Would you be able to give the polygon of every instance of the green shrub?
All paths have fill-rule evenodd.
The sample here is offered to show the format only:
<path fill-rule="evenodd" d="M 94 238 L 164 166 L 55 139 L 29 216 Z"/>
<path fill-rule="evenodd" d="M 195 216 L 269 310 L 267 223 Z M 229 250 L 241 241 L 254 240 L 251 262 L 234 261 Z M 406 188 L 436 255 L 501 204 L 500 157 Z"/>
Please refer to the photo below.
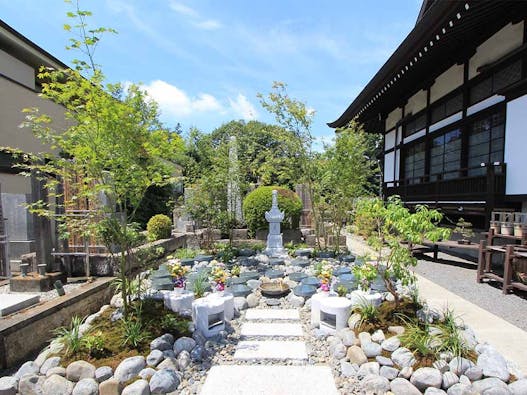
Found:
<path fill-rule="evenodd" d="M 147 224 L 148 240 L 153 241 L 163 239 L 170 238 L 172 225 L 171 220 L 169 217 L 163 214 L 158 214 L 149 219 Z"/>
<path fill-rule="evenodd" d="M 282 224 L 283 229 L 294 229 L 298 228 L 302 207 L 302 202 L 296 193 L 286 188 L 275 186 L 264 186 L 256 189 L 248 194 L 243 201 L 243 213 L 250 232 L 254 234 L 258 230 L 267 229 L 268 224 L 265 218 L 265 212 L 270 210 L 272 205 L 272 190 L 278 190 L 278 205 L 280 210 L 284 212 L 284 220 Z"/>

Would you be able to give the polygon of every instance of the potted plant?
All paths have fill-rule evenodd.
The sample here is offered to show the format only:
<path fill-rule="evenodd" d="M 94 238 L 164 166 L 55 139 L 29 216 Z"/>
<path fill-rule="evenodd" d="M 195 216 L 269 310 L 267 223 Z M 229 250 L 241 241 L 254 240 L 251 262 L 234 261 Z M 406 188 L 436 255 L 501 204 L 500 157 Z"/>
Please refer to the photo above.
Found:
<path fill-rule="evenodd" d="M 461 235 L 461 239 L 457 240 L 458 244 L 470 244 L 471 242 L 470 238 L 474 236 L 474 232 L 472 230 L 472 223 L 465 220 L 464 220 L 461 216 L 456 224 L 456 228 L 454 229 L 454 233 L 457 233 Z"/>
<path fill-rule="evenodd" d="M 180 260 L 174 258 L 172 266 L 171 272 L 174 284 L 175 290 L 178 293 L 182 293 L 185 287 L 186 281 L 186 275 L 189 271 L 189 267 L 185 266 L 182 266 Z"/>
<path fill-rule="evenodd" d="M 210 278 L 213 288 L 216 292 L 221 293 L 225 290 L 225 285 L 228 277 L 228 273 L 225 269 L 225 265 L 223 263 L 213 260 L 210 263 L 211 269 Z"/>

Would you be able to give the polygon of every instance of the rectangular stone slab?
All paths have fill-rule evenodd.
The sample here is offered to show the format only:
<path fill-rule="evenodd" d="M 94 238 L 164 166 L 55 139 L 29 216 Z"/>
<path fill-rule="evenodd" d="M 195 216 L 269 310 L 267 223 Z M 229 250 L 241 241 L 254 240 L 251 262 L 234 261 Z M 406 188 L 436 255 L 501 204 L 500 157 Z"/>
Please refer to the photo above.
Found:
<path fill-rule="evenodd" d="M 0 317 L 2 317 L 15 312 L 40 302 L 40 295 L 8 294 L 2 294 L 0 297 Z"/>
<path fill-rule="evenodd" d="M 202 395 L 239 395 L 254 394 L 277 395 L 334 395 L 338 394 L 330 368 L 326 366 L 285 366 L 253 365 L 229 365 L 227 366 L 213 366 L 210 370 L 205 383 L 200 393 Z"/>
<path fill-rule="evenodd" d="M 288 341 L 271 340 L 267 341 L 240 341 L 235 352 L 234 357 L 235 360 L 284 360 L 290 359 L 297 360 L 307 360 L 308 356 L 307 357 L 306 344 L 302 341 Z"/>
<path fill-rule="evenodd" d="M 248 320 L 299 320 L 300 318 L 298 310 L 294 309 L 248 309 L 245 318 Z"/>
<path fill-rule="evenodd" d="M 292 336 L 299 337 L 303 336 L 303 332 L 302 327 L 299 323 L 263 323 L 247 322 L 242 325 L 241 332 L 241 336 Z"/>

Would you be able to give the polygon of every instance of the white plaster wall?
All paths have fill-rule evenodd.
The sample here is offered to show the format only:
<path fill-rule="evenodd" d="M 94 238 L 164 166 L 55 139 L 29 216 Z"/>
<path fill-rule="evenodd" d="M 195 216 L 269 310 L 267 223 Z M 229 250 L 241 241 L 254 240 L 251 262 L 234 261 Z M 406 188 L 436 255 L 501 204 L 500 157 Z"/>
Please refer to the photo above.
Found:
<path fill-rule="evenodd" d="M 386 134 L 385 137 L 385 150 L 388 150 L 394 147 L 395 145 L 395 136 L 396 132 L 397 131 L 393 130 L 392 131 Z"/>
<path fill-rule="evenodd" d="M 0 51 L 0 73 L 6 76 L 31 89 L 35 90 L 35 73 L 34 69 L 30 66 L 1 50 Z"/>
<path fill-rule="evenodd" d="M 411 113 L 415 115 L 416 113 L 420 111 L 426 107 L 426 103 L 427 97 L 426 90 L 420 90 L 411 97 L 409 98 L 407 103 L 405 106 L 405 115 L 407 115 Z"/>
<path fill-rule="evenodd" d="M 497 32 L 478 47 L 476 52 L 469 61 L 469 79 L 471 79 L 479 74 L 476 70 L 482 66 L 497 60 L 514 49 L 522 45 L 523 41 L 523 28 L 524 22 L 520 22 L 515 24 L 510 23 Z"/>
<path fill-rule="evenodd" d="M 443 73 L 437 77 L 434 83 L 430 89 L 430 102 L 433 103 L 445 95 L 463 84 L 463 73 L 464 65 L 453 65 L 447 70 Z"/>
<path fill-rule="evenodd" d="M 25 152 L 35 152 L 50 151 L 49 147 L 41 143 L 33 134 L 29 128 L 20 128 L 19 126 L 25 119 L 25 114 L 21 112 L 25 108 L 38 107 L 41 113 L 49 115 L 54 120 L 50 126 L 63 131 L 71 122 L 66 120 L 64 114 L 64 108 L 48 100 L 41 99 L 36 92 L 19 85 L 0 76 L 0 146 L 6 146 L 19 149 Z"/>
<path fill-rule="evenodd" d="M 400 149 L 396 149 L 398 150 L 395 150 L 395 178 L 397 181 L 400 177 L 399 178 L 400 170 Z"/>
<path fill-rule="evenodd" d="M 396 124 L 402 117 L 402 110 L 401 108 L 397 108 L 390 113 L 389 113 L 387 117 L 385 127 L 387 128 L 384 130 L 389 130 L 393 128 Z"/>
<path fill-rule="evenodd" d="M 505 135 L 505 143 L 504 160 L 507 166 L 506 181 L 506 195 L 523 194 L 527 194 L 527 180 L 525 174 L 525 147 L 527 147 L 527 133 L 525 133 L 525 110 L 527 107 L 527 94 L 508 103 L 507 104 Z"/>
<path fill-rule="evenodd" d="M 389 182 L 394 181 L 394 161 L 395 155 L 393 151 L 385 155 L 384 160 L 384 182 Z"/>

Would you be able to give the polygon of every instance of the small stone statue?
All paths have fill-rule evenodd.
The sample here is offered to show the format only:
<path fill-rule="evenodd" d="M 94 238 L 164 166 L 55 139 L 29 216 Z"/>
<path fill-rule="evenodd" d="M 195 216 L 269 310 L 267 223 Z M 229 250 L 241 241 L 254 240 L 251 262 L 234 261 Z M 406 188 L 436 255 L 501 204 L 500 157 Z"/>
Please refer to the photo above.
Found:
<path fill-rule="evenodd" d="M 270 256 L 273 257 L 284 255 L 284 251 L 281 231 L 280 230 L 280 224 L 284 218 L 284 213 L 279 210 L 277 196 L 278 192 L 276 190 L 272 190 L 272 205 L 271 210 L 265 213 L 265 217 L 269 224 L 269 233 L 267 239 L 267 247 L 265 253 Z"/>

